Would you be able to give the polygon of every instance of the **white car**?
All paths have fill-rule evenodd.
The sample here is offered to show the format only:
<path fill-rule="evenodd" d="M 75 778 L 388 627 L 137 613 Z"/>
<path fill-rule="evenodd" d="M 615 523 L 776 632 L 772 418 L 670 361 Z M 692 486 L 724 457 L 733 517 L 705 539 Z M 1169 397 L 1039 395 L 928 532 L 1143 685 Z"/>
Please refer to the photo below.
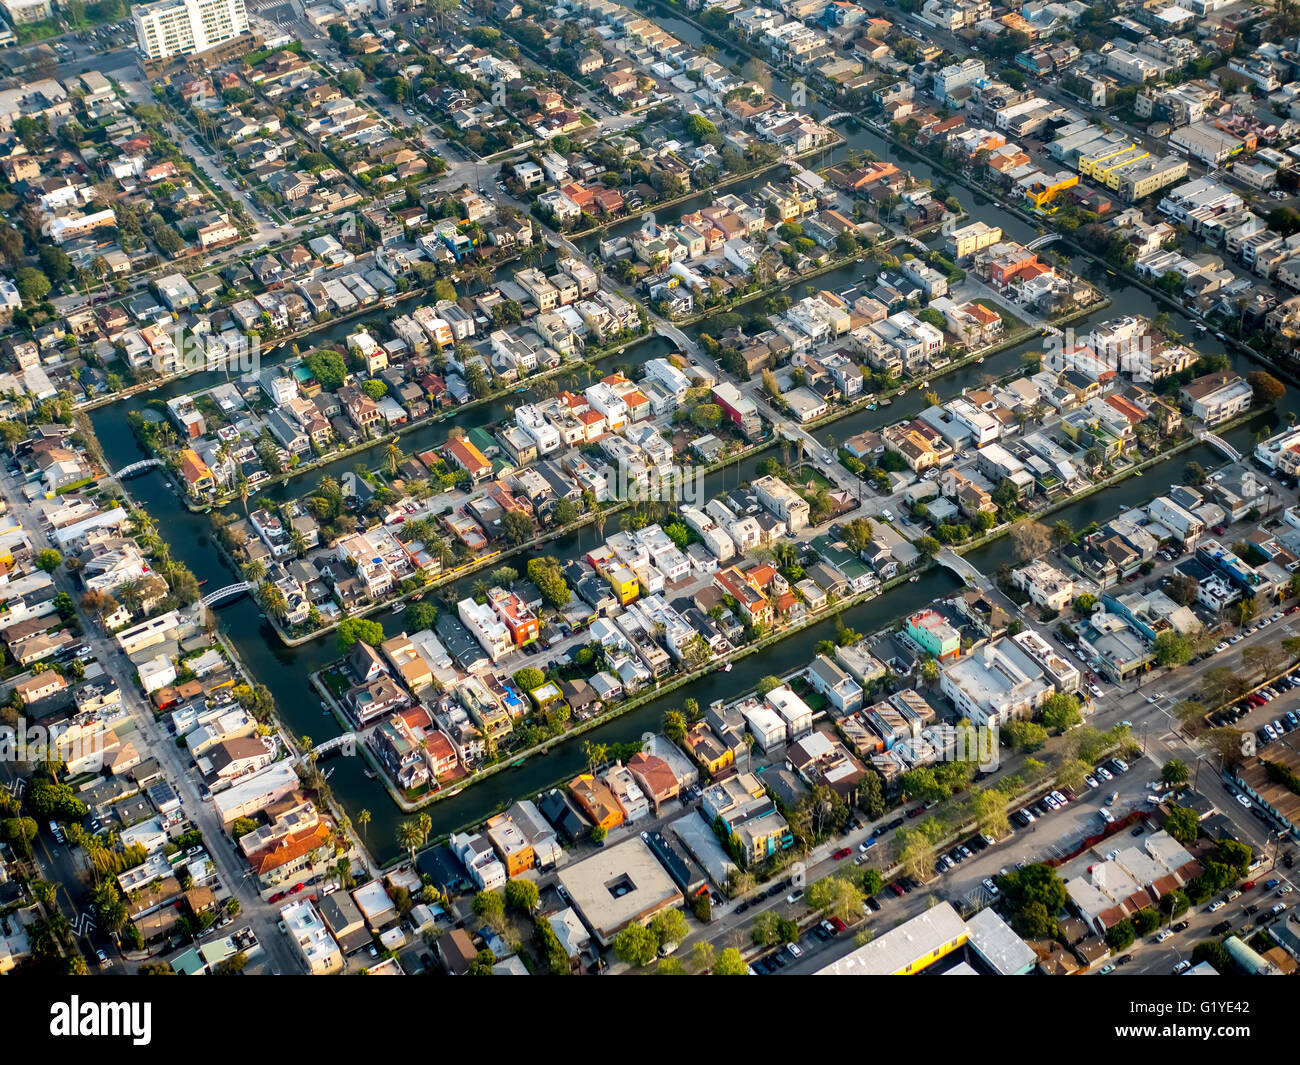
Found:
<path fill-rule="evenodd" d="M 1182 973 L 1191 967 L 1191 961 L 1187 959 L 1181 959 L 1173 968 L 1173 974 L 1177 975 Z"/>
<path fill-rule="evenodd" d="M 1102 780 L 1109 782 L 1113 780 L 1113 774 L 1103 767 L 1098 767 L 1095 771 L 1097 776 Z"/>
<path fill-rule="evenodd" d="M 1215 653 L 1219 653 L 1227 649 L 1228 645 L 1227 641 L 1223 641 L 1215 646 L 1214 651 Z"/>
<path fill-rule="evenodd" d="M 796 943 L 791 943 L 786 946 L 788 951 L 795 959 L 802 957 L 803 951 L 801 947 Z"/>
<path fill-rule="evenodd" d="M 1090 774 L 1085 777 L 1085 782 L 1089 788 L 1095 789 L 1100 786 L 1097 780 L 1093 775 Z"/>
<path fill-rule="evenodd" d="M 1115 860 L 1119 855 L 1120 851 L 1118 849 L 1114 849 L 1106 854 L 1106 860 L 1111 861 Z"/>
<path fill-rule="evenodd" d="M 1127 772 L 1129 766 L 1121 759 L 1116 756 L 1113 760 L 1114 765 L 1122 772 Z"/>
<path fill-rule="evenodd" d="M 1156 937 L 1156 942 L 1161 943 L 1165 941 L 1173 936 L 1173 932 L 1166 928 L 1161 930 Z"/>
<path fill-rule="evenodd" d="M 1226 906 L 1228 904 L 1222 899 L 1218 899 L 1209 905 L 1208 912 L 1213 913 L 1217 912 Z"/>
<path fill-rule="evenodd" d="M 1243 794 L 1237 794 L 1235 797 L 1239 804 L 1246 809 L 1251 809 L 1253 804 L 1249 798 Z"/>
<path fill-rule="evenodd" d="M 1096 684 L 1092 684 L 1090 683 L 1088 687 L 1092 695 L 1096 698 L 1102 698 L 1104 693 Z"/>

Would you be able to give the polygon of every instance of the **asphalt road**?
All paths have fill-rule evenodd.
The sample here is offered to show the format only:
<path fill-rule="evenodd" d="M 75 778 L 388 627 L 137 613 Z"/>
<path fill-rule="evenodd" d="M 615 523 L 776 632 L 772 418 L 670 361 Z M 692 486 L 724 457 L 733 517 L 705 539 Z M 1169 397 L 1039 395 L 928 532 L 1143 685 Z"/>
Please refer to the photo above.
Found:
<path fill-rule="evenodd" d="M 212 806 L 203 802 L 193 774 L 195 768 L 183 758 L 172 737 L 156 721 L 133 677 L 133 667 L 116 645 L 79 607 L 80 596 L 62 567 L 53 574 L 57 587 L 73 597 L 85 641 L 107 673 L 116 681 L 122 693 L 124 706 L 135 725 L 134 737 L 142 752 L 157 758 L 180 797 L 187 817 L 202 831 L 206 847 L 228 892 L 241 901 L 240 924 L 251 926 L 262 945 L 267 960 L 278 973 L 297 972 L 301 967 L 277 926 L 278 911 L 263 901 L 248 876 L 249 870 Z M 45 545 L 35 507 L 21 496 L 16 480 L 6 470 L 0 476 L 0 490 L 8 501 L 12 513 L 28 531 L 37 550 Z M 49 856 L 51 870 L 63 884 L 74 912 L 82 889 L 77 870 L 55 860 L 58 844 Z"/>

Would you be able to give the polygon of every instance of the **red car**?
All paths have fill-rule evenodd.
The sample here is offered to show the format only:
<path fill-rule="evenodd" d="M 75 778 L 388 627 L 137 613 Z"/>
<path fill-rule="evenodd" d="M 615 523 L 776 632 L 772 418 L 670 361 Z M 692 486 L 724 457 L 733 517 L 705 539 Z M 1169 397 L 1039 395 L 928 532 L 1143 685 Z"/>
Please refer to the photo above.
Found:
<path fill-rule="evenodd" d="M 275 903 L 282 900 L 286 897 L 286 892 L 281 891 L 271 895 L 268 899 L 268 903 Z"/>
<path fill-rule="evenodd" d="M 834 852 L 832 856 L 834 860 L 841 860 L 847 857 L 852 853 L 850 848 L 844 847 Z"/>
<path fill-rule="evenodd" d="M 297 893 L 304 889 L 305 883 L 300 882 L 295 885 L 290 889 L 289 888 L 288 894 L 292 895 Z"/>
<path fill-rule="evenodd" d="M 896 882 L 892 882 L 889 886 L 891 890 L 896 896 L 901 897 L 905 894 L 904 889 Z"/>
<path fill-rule="evenodd" d="M 843 932 L 846 928 L 845 923 L 837 917 L 833 916 L 829 918 L 829 923 L 834 927 L 837 932 Z"/>

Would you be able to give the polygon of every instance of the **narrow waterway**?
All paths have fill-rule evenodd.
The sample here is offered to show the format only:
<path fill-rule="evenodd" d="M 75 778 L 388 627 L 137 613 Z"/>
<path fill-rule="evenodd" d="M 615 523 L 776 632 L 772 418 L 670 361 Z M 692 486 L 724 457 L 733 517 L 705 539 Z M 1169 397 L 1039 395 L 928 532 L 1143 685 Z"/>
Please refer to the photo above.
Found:
<path fill-rule="evenodd" d="M 339 732 L 334 718 L 323 713 L 306 677 L 336 656 L 332 635 L 292 649 L 283 647 L 253 601 L 245 597 L 219 608 L 222 625 L 253 675 L 273 692 L 282 718 L 293 732 L 320 741 Z M 658 726 L 664 712 L 692 696 L 703 704 L 742 693 L 762 675 L 789 672 L 808 662 L 818 641 L 834 636 L 836 621 L 829 618 L 773 646 L 759 658 L 742 662 L 731 674 L 713 674 L 688 688 L 657 699 L 581 737 L 594 742 L 627 742 Z M 504 803 L 533 793 L 583 767 L 582 744 L 576 737 L 514 770 L 508 770 L 428 808 L 435 836 L 478 822 Z M 185 509 L 156 470 L 130 481 L 130 494 L 155 517 L 174 554 L 213 588 L 236 577 L 212 544 L 208 520 Z M 327 763 L 331 788 L 353 819 L 363 807 L 372 813 L 365 841 L 381 863 L 399 854 L 395 831 L 402 817 L 378 781 L 366 779 L 361 758 L 335 758 Z M 1209 469 L 1222 461 L 1209 447 L 1199 446 L 1148 472 L 1072 505 L 1058 514 L 1077 529 L 1146 501 L 1180 481 L 1185 464 L 1193 459 Z M 935 172 L 922 157 L 898 149 L 868 130 L 845 130 L 849 146 L 887 159 L 955 195 L 972 218 L 1001 226 L 1010 237 L 1026 242 L 1038 234 L 1028 224 Z M 946 570 L 938 569 L 842 614 L 843 623 L 860 632 L 874 631 L 954 590 L 959 582 Z M 170 384 L 154 393 L 100 408 L 91 417 L 108 462 L 116 469 L 145 456 L 126 423 L 126 413 L 151 400 L 216 385 L 222 377 L 213 373 Z M 1081 332 L 1109 316 L 1153 313 L 1151 297 L 1107 271 L 1081 259 L 1072 268 L 1110 295 L 1112 305 L 1074 326 Z M 1041 348 L 1034 340 L 935 380 L 933 388 L 946 398 L 1014 370 L 1025 352 Z M 525 402 L 532 391 L 494 401 L 437 424 L 414 430 L 401 441 L 405 451 L 437 446 L 454 424 L 467 428 L 500 420 L 508 403 Z M 887 408 L 857 414 L 818 430 L 819 441 L 839 441 L 866 428 L 879 428 L 914 414 L 924 402 L 916 389 Z M 376 455 L 356 455 L 270 490 L 274 498 L 301 494 L 327 473 L 334 476 L 360 462 L 377 463 Z M 1298 409 L 1295 395 L 1289 392 L 1279 413 L 1260 416 L 1228 436 L 1233 445 L 1247 452 L 1259 428 L 1284 421 L 1288 410 Z M 706 491 L 711 496 L 751 478 L 758 459 L 750 458 L 709 476 Z M 641 362 L 669 350 L 668 342 L 653 338 L 601 362 L 602 367 Z M 543 553 L 572 558 L 593 545 L 596 533 L 590 528 L 547 545 Z M 1005 538 L 971 553 L 971 560 L 987 573 L 1011 558 L 1011 543 Z M 1194 324 L 1182 314 L 1172 314 L 1172 326 L 1205 353 L 1223 352 L 1224 346 L 1211 336 L 1195 337 Z M 298 343 L 303 351 L 325 340 L 339 341 L 356 325 L 336 322 Z M 816 286 L 841 291 L 862 275 L 851 265 L 816 280 Z M 655 12 L 655 19 L 682 39 L 698 45 L 701 35 L 690 25 Z M 659 216 L 662 223 L 709 200 L 701 196 Z M 1234 369 L 1244 374 L 1255 366 L 1234 355 Z M 788 98 L 789 86 L 774 78 L 774 91 Z M 744 59 L 721 51 L 718 59 L 728 65 Z M 379 310 L 362 320 L 384 317 Z"/>

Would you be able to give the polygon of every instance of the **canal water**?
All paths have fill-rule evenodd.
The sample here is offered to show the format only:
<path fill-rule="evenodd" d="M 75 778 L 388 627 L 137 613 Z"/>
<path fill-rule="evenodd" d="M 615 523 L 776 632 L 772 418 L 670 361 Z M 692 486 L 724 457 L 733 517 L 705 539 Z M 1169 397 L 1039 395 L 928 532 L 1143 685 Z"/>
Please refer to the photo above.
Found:
<path fill-rule="evenodd" d="M 688 689 L 671 693 L 604 725 L 427 808 L 435 837 L 478 822 L 516 797 L 527 796 L 584 768 L 583 743 L 629 742 L 658 727 L 664 713 L 692 696 L 702 704 L 744 693 L 761 675 L 789 673 L 810 661 L 816 642 L 835 636 L 836 619 L 828 618 L 774 645 L 759 658 L 743 661 L 729 674 L 711 674 Z M 333 635 L 286 649 L 249 597 L 218 607 L 222 626 L 252 674 L 272 691 L 281 717 L 294 734 L 319 742 L 339 733 L 336 720 L 322 711 L 307 677 L 336 657 Z M 216 550 L 207 518 L 187 511 L 158 471 L 153 470 L 129 482 L 130 494 L 155 517 L 175 556 L 213 588 L 238 579 Z M 402 816 L 378 781 L 366 778 L 362 758 L 334 758 L 325 763 L 333 792 L 354 821 L 361 808 L 372 813 L 364 840 L 380 863 L 400 855 L 396 834 Z M 1210 469 L 1223 460 L 1202 444 L 1138 477 L 1077 502 L 1056 515 L 1078 529 L 1144 502 L 1180 482 L 1188 460 Z M 898 149 L 866 129 L 846 131 L 849 146 L 888 159 L 954 194 L 972 217 L 999 226 L 1013 239 L 1028 241 L 1038 234 L 1028 224 L 932 170 L 923 158 Z M 955 590 L 960 584 L 948 571 L 938 567 L 876 599 L 844 611 L 838 620 L 858 632 L 874 631 Z M 219 384 L 221 374 L 205 374 L 163 386 L 156 392 L 99 408 L 90 415 L 109 465 L 117 469 L 145 456 L 126 422 L 126 413 L 152 400 Z M 1111 305 L 1075 325 L 1081 333 L 1103 319 L 1122 314 L 1152 314 L 1152 300 L 1140 289 L 1082 259 L 1072 268 L 1110 295 Z M 529 389 L 408 433 L 400 443 L 405 452 L 433 447 L 444 441 L 450 428 L 491 424 L 506 415 L 505 405 L 526 402 L 534 394 Z M 946 398 L 1015 370 L 1025 352 L 1041 349 L 1038 340 L 1031 341 L 935 380 L 932 388 Z M 867 428 L 877 429 L 917 413 L 924 401 L 915 388 L 887 408 L 856 414 L 817 431 L 821 442 L 840 441 Z M 375 448 L 269 490 L 273 498 L 300 495 L 327 474 L 336 477 L 359 462 L 379 464 Z M 1227 436 L 1240 451 L 1250 450 L 1258 430 L 1281 423 L 1298 399 L 1289 391 L 1278 412 L 1260 416 Z M 710 497 L 753 477 L 758 459 L 752 457 L 713 474 L 705 482 Z M 600 363 L 604 373 L 616 365 L 641 362 L 672 349 L 667 341 L 654 337 Z M 595 544 L 595 529 L 588 528 L 547 545 L 541 553 L 574 558 Z M 1011 540 L 1004 538 L 971 553 L 970 558 L 985 573 L 1011 558 Z M 1173 313 L 1171 325 L 1205 353 L 1223 352 L 1224 346 L 1211 336 L 1195 337 L 1193 321 Z M 303 352 L 325 340 L 340 341 L 357 325 L 337 322 L 298 342 Z M 817 286 L 841 291 L 859 280 L 855 263 L 816 280 Z M 656 12 L 655 18 L 678 37 L 699 45 L 699 33 L 687 24 Z M 661 224 L 709 200 L 702 196 L 658 217 Z M 1233 365 L 1242 374 L 1255 367 L 1234 354 Z M 789 87 L 774 77 L 773 91 L 788 98 Z M 744 58 L 720 52 L 720 61 L 730 65 Z M 363 320 L 384 317 L 380 310 Z M 388 313 L 405 313 L 401 304 Z"/>

